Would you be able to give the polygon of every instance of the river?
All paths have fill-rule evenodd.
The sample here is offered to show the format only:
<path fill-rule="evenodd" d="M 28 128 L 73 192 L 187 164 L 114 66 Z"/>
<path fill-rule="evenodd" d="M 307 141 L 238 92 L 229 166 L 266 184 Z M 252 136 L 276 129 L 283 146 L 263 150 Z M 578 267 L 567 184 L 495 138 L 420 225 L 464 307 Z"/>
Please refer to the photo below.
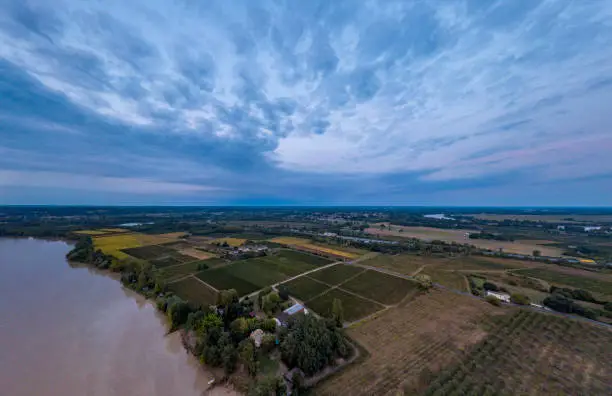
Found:
<path fill-rule="evenodd" d="M 64 257 L 71 247 L 64 242 L 29 239 L 14 239 L 0 238 L 0 394 L 6 396 L 57 395 L 72 396 L 177 395 L 186 396 L 206 394 L 207 382 L 212 378 L 182 346 L 178 333 L 168 335 L 165 323 L 152 304 L 134 292 L 124 289 L 118 280 L 89 267 L 71 267 Z M 216 388 L 214 394 L 231 394 L 228 390 Z"/>

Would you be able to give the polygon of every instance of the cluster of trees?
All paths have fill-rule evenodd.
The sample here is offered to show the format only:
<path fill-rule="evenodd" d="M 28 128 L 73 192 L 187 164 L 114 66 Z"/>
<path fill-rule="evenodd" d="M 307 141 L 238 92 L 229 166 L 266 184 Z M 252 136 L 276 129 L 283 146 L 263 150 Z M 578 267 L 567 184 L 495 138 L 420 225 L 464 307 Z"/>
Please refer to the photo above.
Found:
<path fill-rule="evenodd" d="M 67 255 L 68 260 L 91 264 L 100 269 L 109 269 L 113 262 L 113 256 L 105 255 L 101 250 L 95 250 L 93 242 L 91 237 L 83 237 L 77 242 L 75 246 Z"/>
<path fill-rule="evenodd" d="M 484 239 L 488 240 L 507 241 L 513 242 L 514 240 L 515 239 L 511 236 L 506 235 L 502 234 L 492 233 L 481 232 L 479 233 L 470 233 L 469 236 L 470 239 Z"/>
<path fill-rule="evenodd" d="M 289 308 L 292 304 L 289 300 L 289 295 L 288 291 L 285 286 L 280 285 L 278 292 L 273 291 L 271 287 L 266 287 L 259 293 L 257 297 L 259 306 L 262 311 L 269 315 L 272 315 L 276 313 L 285 309 Z"/>
<path fill-rule="evenodd" d="M 585 317 L 589 319 L 596 320 L 598 316 L 598 314 L 595 310 L 588 308 L 582 306 L 576 303 L 571 299 L 560 293 L 553 293 L 552 295 L 544 299 L 543 303 L 548 307 L 554 310 L 559 312 L 576 314 Z"/>
<path fill-rule="evenodd" d="M 603 304 L 603 302 L 599 301 L 593 296 L 591 292 L 581 289 L 574 289 L 552 286 L 551 285 L 550 292 L 552 294 L 558 294 L 571 299 L 594 303 Z"/>
<path fill-rule="evenodd" d="M 331 363 L 338 357 L 348 358 L 351 353 L 351 349 L 335 320 L 319 319 L 311 315 L 298 315 L 290 320 L 286 328 L 282 328 L 279 335 L 281 355 L 283 360 L 290 368 L 297 367 L 307 375 L 313 375 Z"/>

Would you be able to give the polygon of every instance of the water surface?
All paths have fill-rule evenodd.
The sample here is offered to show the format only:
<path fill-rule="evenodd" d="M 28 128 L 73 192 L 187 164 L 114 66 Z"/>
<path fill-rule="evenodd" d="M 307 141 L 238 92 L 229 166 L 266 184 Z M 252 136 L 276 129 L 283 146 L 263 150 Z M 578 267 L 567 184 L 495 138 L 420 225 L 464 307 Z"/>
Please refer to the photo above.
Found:
<path fill-rule="evenodd" d="M 28 239 L 0 239 L 0 394 L 4 396 L 60 395 L 64 396 L 151 395 L 165 396 L 172 395 L 190 396 L 203 394 L 211 378 L 182 347 L 178 334 L 166 335 L 167 329 L 163 320 L 152 305 L 140 296 L 122 287 L 119 281 L 88 267 L 73 268 L 65 261 L 65 254 L 71 247 L 63 242 Z"/>

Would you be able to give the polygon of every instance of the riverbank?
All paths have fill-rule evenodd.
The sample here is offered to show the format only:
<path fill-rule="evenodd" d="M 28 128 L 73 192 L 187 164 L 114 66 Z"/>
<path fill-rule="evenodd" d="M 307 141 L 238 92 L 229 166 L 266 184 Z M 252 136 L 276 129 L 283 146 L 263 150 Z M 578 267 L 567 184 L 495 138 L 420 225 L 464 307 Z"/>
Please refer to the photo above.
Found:
<path fill-rule="evenodd" d="M 66 262 L 65 256 L 71 247 L 63 242 L 23 238 L 0 238 L 0 289 L 3 297 L 0 306 L 0 393 L 4 395 L 21 396 L 40 394 L 84 395 L 101 396 L 109 395 L 162 396 L 173 394 L 188 396 L 200 396 L 204 394 L 237 395 L 230 389 L 221 389 L 209 392 L 207 384 L 212 377 L 195 358 L 183 348 L 179 332 L 168 334 L 167 318 L 161 315 L 153 303 L 137 293 L 118 284 L 119 275 L 109 271 L 101 271 L 90 265 Z"/>
<path fill-rule="evenodd" d="M 77 261 L 79 264 L 103 273 L 116 281 L 120 281 L 125 291 L 133 294 L 144 303 L 149 304 L 168 328 L 167 333 L 169 337 L 175 337 L 193 360 L 207 376 L 206 389 L 207 394 L 231 395 L 235 396 L 240 395 L 228 384 L 221 383 L 222 376 L 216 369 L 199 362 L 195 353 L 195 344 L 190 347 L 183 341 L 184 331 L 168 318 L 173 316 L 160 308 L 159 299 L 166 296 L 163 286 L 159 285 L 150 269 L 146 270 L 141 268 L 140 272 L 134 273 L 134 268 L 128 264 L 116 266 L 114 264 L 120 261 L 111 256 L 97 253 L 91 251 L 91 246 L 87 246 L 82 243 L 77 243 L 71 251 L 66 254 L 67 259 L 75 257 L 89 257 L 92 262 Z M 84 251 L 89 252 L 84 255 Z"/>

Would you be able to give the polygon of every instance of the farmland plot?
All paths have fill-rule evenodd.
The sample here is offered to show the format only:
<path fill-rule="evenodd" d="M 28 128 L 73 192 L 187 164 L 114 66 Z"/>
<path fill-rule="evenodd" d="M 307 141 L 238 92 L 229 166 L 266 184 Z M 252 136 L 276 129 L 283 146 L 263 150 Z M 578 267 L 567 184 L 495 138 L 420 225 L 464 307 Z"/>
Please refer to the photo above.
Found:
<path fill-rule="evenodd" d="M 202 283 L 194 278 L 190 277 L 183 280 L 169 284 L 167 288 L 178 296 L 183 299 L 190 302 L 204 307 L 216 303 L 217 296 L 217 292 Z"/>
<path fill-rule="evenodd" d="M 158 258 L 164 256 L 171 256 L 176 252 L 173 250 L 162 246 L 154 245 L 148 245 L 150 246 L 137 247 L 133 248 L 123 249 L 123 252 L 133 257 L 145 260 L 150 260 Z"/>
<path fill-rule="evenodd" d="M 229 269 L 231 265 L 226 267 L 204 271 L 197 274 L 196 276 L 200 279 L 209 284 L 218 290 L 222 290 L 235 289 L 240 296 L 244 296 L 260 289 L 258 285 L 237 276 L 233 275 Z"/>
<path fill-rule="evenodd" d="M 446 366 L 463 358 L 466 349 L 482 340 L 487 334 L 481 324 L 489 315 L 504 311 L 482 301 L 440 290 L 433 290 L 428 293 L 419 296 L 406 304 L 389 309 L 376 317 L 362 322 L 348 330 L 348 334 L 367 350 L 370 356 L 362 361 L 351 366 L 319 385 L 315 390 L 316 395 L 337 395 L 346 394 L 348 388 L 352 396 L 369 395 L 401 394 L 412 395 L 421 393 L 429 384 L 429 377 Z"/>
<path fill-rule="evenodd" d="M 309 274 L 308 276 L 312 278 L 331 285 L 336 285 L 341 283 L 356 275 L 365 271 L 364 269 L 359 267 L 348 265 L 343 264 L 339 264 Z"/>
<path fill-rule="evenodd" d="M 601 294 L 612 295 L 612 281 L 604 280 L 605 279 L 609 279 L 604 274 L 600 274 L 601 279 L 598 279 L 596 274 L 592 273 L 585 274 L 585 276 L 581 276 L 576 273 L 565 273 L 542 268 L 531 268 L 533 269 L 515 270 L 514 273 L 540 279 L 552 283 L 559 284 L 582 289 Z"/>
<path fill-rule="evenodd" d="M 283 284 L 285 286 L 286 286 L 290 294 L 296 298 L 303 301 L 307 301 L 322 293 L 330 287 L 307 276 L 303 276 Z"/>
<path fill-rule="evenodd" d="M 338 289 L 331 289 L 330 291 L 317 297 L 312 300 L 308 301 L 307 306 L 320 315 L 330 317 L 333 300 L 337 299 L 341 301 L 344 313 L 344 320 L 348 322 L 354 321 L 372 314 L 380 310 L 385 308 L 384 306 Z"/>
<path fill-rule="evenodd" d="M 418 283 L 372 270 L 367 270 L 345 283 L 341 284 L 341 288 L 387 305 L 399 303 L 408 293 L 418 290 Z"/>
<path fill-rule="evenodd" d="M 443 371 L 433 382 L 426 391 L 425 395 L 474 394 L 569 395 L 598 395 L 609 394 L 612 375 L 612 332 L 607 329 L 570 319 L 523 310 L 502 318 L 486 339 L 474 347 L 465 359 Z"/>

